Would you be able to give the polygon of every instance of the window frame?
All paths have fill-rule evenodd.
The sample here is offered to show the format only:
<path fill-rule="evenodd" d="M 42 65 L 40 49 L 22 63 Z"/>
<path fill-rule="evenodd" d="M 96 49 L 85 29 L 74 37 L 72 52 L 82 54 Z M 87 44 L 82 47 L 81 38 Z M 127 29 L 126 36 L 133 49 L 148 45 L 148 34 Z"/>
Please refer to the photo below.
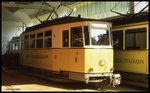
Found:
<path fill-rule="evenodd" d="M 111 24 L 110 24 L 103 22 L 90 22 L 89 26 L 90 24 L 89 28 L 90 32 L 89 30 L 90 34 L 89 33 L 90 40 L 90 47 L 93 48 L 113 48 L 112 42 L 111 33 L 112 32 L 111 27 L 112 27 Z M 109 45 L 92 45 L 91 36 L 91 29 L 97 29 L 104 30 L 108 30 L 109 32 Z M 92 24 L 107 24 L 107 27 L 93 27 Z M 88 48 L 89 46 L 85 47 Z"/>
<path fill-rule="evenodd" d="M 117 31 L 112 31 L 112 42 L 114 41 L 113 37 L 114 39 L 113 32 L 122 32 L 122 37 L 123 35 L 122 40 L 122 49 L 115 49 L 113 43 L 112 43 L 114 51 L 115 50 L 123 50 L 124 48 L 124 30 L 115 30 Z"/>
<path fill-rule="evenodd" d="M 90 46 L 91 44 L 90 33 L 91 35 L 90 30 L 90 26 L 88 25 L 83 25 L 83 35 L 84 39 L 83 37 L 84 47 L 86 46 Z M 85 27 L 89 28 L 88 29 L 89 35 L 88 39 L 89 37 L 89 43 L 90 44 L 86 45 L 85 40 Z"/>
<path fill-rule="evenodd" d="M 43 47 L 46 48 L 52 48 L 52 29 L 48 29 L 50 30 L 47 30 L 43 32 L 44 42 L 43 41 L 44 45 Z M 46 44 L 45 39 L 47 39 L 50 38 L 51 40 L 51 47 L 45 47 L 45 42 Z M 45 34 L 47 31 L 51 31 L 51 35 L 47 36 L 45 36 Z"/>
<path fill-rule="evenodd" d="M 29 35 L 30 37 L 30 41 L 29 39 L 30 43 L 29 41 L 30 44 L 31 40 L 35 40 L 35 44 L 34 48 L 31 48 L 31 46 L 29 43 L 30 46 L 29 48 L 31 49 L 35 49 L 36 47 L 36 33 L 30 33 Z M 35 38 L 31 38 L 31 35 L 35 35 Z"/>
<path fill-rule="evenodd" d="M 39 49 L 44 48 L 44 35 L 43 31 L 39 31 L 41 32 L 37 32 L 36 35 L 36 48 Z M 40 47 L 37 47 L 37 40 L 39 40 L 42 39 L 43 43 L 42 47 L 38 48 Z M 38 36 L 39 33 L 43 33 L 43 36 L 39 37 Z"/>
<path fill-rule="evenodd" d="M 123 50 L 127 50 L 125 48 L 125 32 L 126 30 L 135 29 L 142 28 L 146 28 L 146 41 L 147 39 L 146 45 L 147 43 L 146 50 L 150 49 L 149 48 L 149 35 L 148 37 L 149 33 L 148 31 L 149 29 L 149 25 L 147 24 L 138 25 L 134 24 L 136 25 L 128 25 L 130 26 L 127 25 L 123 27 L 119 28 L 112 29 L 112 31 L 124 30 L 123 31 Z"/>
<path fill-rule="evenodd" d="M 125 29 L 125 50 L 144 50 L 147 49 L 147 28 L 146 27 L 140 27 L 140 28 Z M 127 32 L 127 30 L 142 29 L 142 28 L 145 28 L 146 29 L 145 31 L 143 31 L 144 32 L 146 33 L 146 45 L 145 45 L 146 46 L 145 49 L 126 49 L 126 32 Z M 134 43 L 136 43 L 135 38 L 134 38 Z M 135 48 L 136 45 L 134 44 L 134 48 Z M 135 36 L 135 33 L 134 33 Z M 142 31 L 141 31 L 142 32 Z"/>
<path fill-rule="evenodd" d="M 24 38 L 23 42 L 24 40 L 24 49 L 29 49 L 30 48 L 30 44 L 29 46 L 30 43 L 29 44 L 30 39 L 30 38 L 29 34 L 26 34 L 22 37 Z M 26 36 L 28 36 L 28 40 L 26 41 Z M 26 47 L 26 42 L 27 42 L 28 46 L 27 44 L 28 47 Z"/>
<path fill-rule="evenodd" d="M 70 27 L 70 47 L 68 48 L 84 48 L 85 47 L 84 43 L 83 34 L 84 36 L 83 31 L 83 25 L 77 25 L 79 26 L 74 26 Z M 81 47 L 72 47 L 72 39 L 71 35 L 72 37 L 72 32 L 71 28 L 75 28 L 73 27 L 81 27 L 81 31 L 82 35 L 83 46 Z"/>
<path fill-rule="evenodd" d="M 70 39 L 70 33 L 69 29 L 64 30 L 62 32 L 62 48 L 70 48 L 70 44 L 71 40 Z M 68 47 L 64 47 L 64 46 L 63 43 L 64 44 L 63 40 L 64 42 L 64 34 L 63 33 L 64 31 L 68 31 Z"/>

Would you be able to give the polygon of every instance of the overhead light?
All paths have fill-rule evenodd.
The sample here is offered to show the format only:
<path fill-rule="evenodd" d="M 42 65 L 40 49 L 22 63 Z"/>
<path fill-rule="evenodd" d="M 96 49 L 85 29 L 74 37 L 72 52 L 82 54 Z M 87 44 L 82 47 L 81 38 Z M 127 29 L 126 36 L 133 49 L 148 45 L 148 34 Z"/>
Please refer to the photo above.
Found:
<path fill-rule="evenodd" d="M 106 34 L 108 32 L 106 30 L 96 29 L 91 29 L 91 33 L 97 35 L 102 34 Z"/>
<path fill-rule="evenodd" d="M 92 26 L 95 27 L 100 27 L 107 28 L 107 24 L 97 24 L 93 23 Z"/>
<path fill-rule="evenodd" d="M 77 9 L 75 8 L 73 9 L 74 13 Z"/>

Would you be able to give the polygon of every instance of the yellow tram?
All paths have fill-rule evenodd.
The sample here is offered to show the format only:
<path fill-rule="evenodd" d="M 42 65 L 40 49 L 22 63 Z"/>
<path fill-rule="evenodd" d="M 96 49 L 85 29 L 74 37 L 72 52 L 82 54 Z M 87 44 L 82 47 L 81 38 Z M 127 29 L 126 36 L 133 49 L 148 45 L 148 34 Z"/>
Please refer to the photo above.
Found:
<path fill-rule="evenodd" d="M 38 73 L 38 74 L 42 73 L 42 75 L 49 76 L 57 76 L 72 80 L 82 81 L 87 83 L 90 82 L 94 82 L 96 83 L 108 81 L 114 86 L 120 84 L 120 80 L 121 80 L 120 74 L 114 74 L 113 71 L 114 70 L 113 65 L 113 54 L 112 41 L 111 32 L 110 27 L 111 29 L 111 23 L 107 22 L 104 22 L 92 19 L 86 19 L 78 17 L 61 17 L 63 18 L 56 19 L 31 27 L 27 28 L 26 31 L 21 34 L 21 57 L 20 61 L 22 66 L 31 72 L 34 71 Z"/>
<path fill-rule="evenodd" d="M 113 22 L 114 24 L 112 31 L 113 35 L 114 47 L 114 64 L 115 70 L 121 72 L 122 79 L 125 80 L 134 81 L 139 82 L 141 83 L 136 83 L 134 82 L 134 85 L 137 84 L 135 85 L 139 84 L 139 86 L 143 86 L 148 87 L 148 83 L 149 65 L 149 29 L 148 14 L 146 13 L 141 13 L 143 14 L 139 14 L 131 15 L 131 16 L 118 19 L 119 21 L 116 20 Z M 129 21 L 124 21 L 127 20 Z M 131 82 L 130 83 L 133 85 Z"/>

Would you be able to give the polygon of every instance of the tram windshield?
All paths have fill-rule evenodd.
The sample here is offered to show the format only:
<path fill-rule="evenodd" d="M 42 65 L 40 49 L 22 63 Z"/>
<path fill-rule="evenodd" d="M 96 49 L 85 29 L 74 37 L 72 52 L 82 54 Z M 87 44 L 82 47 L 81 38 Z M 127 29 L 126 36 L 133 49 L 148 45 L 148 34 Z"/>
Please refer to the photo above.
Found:
<path fill-rule="evenodd" d="M 91 29 L 91 44 L 94 45 L 109 45 L 109 30 L 101 29 Z"/>

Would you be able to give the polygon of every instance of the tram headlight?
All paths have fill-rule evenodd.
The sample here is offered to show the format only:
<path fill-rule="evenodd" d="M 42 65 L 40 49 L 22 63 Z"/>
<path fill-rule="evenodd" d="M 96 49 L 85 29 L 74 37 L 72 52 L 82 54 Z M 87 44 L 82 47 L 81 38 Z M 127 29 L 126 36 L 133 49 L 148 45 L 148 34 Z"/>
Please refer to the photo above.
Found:
<path fill-rule="evenodd" d="M 103 66 L 106 64 L 106 60 L 105 59 L 101 59 L 103 60 L 100 60 L 100 65 Z"/>

